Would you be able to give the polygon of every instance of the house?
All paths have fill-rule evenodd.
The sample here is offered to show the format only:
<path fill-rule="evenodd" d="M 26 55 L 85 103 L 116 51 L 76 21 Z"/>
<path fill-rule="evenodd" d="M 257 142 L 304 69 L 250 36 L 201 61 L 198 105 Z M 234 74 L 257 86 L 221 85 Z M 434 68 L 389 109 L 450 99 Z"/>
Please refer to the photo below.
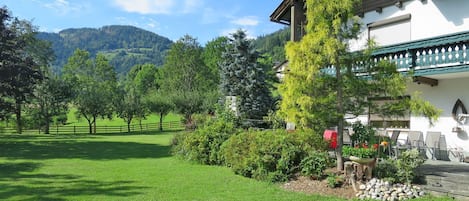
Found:
<path fill-rule="evenodd" d="M 432 127 L 424 117 L 411 115 L 397 119 L 389 119 L 385 121 L 395 129 L 400 129 L 404 134 L 409 131 L 421 131 L 426 140 L 426 132 L 437 131 L 442 133 L 439 142 L 440 153 L 439 159 L 459 161 L 464 155 L 469 157 L 469 116 L 465 106 L 469 106 L 469 11 L 469 0 L 363 0 L 360 8 L 357 9 L 357 15 L 361 17 L 363 26 L 359 39 L 349 43 L 351 51 L 361 50 L 368 39 L 373 38 L 380 47 L 372 54 L 375 59 L 387 59 L 396 63 L 400 72 L 414 71 L 414 82 L 408 83 L 408 93 L 411 94 L 415 91 L 420 91 L 422 98 L 429 101 L 444 112 Z M 291 41 L 301 40 L 305 23 L 305 8 L 304 0 L 283 0 L 270 17 L 271 21 L 291 26 Z M 364 115 L 363 119 L 367 122 L 379 125 L 383 121 L 370 115 Z"/>

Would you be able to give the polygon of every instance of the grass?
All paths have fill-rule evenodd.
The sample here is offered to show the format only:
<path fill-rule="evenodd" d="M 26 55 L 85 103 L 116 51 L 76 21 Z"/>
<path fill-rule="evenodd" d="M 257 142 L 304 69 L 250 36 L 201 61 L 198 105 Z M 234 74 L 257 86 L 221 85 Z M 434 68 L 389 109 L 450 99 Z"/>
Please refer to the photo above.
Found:
<path fill-rule="evenodd" d="M 68 114 L 67 115 L 67 126 L 88 126 L 88 123 L 85 118 L 82 118 L 78 119 L 75 114 L 77 110 L 76 108 L 71 108 Z M 99 125 L 104 126 L 102 125 L 111 126 L 117 126 L 126 125 L 126 122 L 122 119 L 114 115 L 115 116 L 111 119 L 104 118 L 98 118 L 96 123 L 99 127 Z M 142 120 L 142 124 L 147 124 L 151 123 L 152 124 L 159 123 L 159 115 L 153 114 L 149 115 L 149 116 Z M 179 115 L 172 113 L 171 113 L 166 116 L 162 119 L 166 122 L 175 121 L 180 121 L 181 119 Z M 137 124 L 139 123 L 137 119 L 133 119 L 131 124 Z"/>
<path fill-rule="evenodd" d="M 169 142 L 174 133 L 168 132 L 143 135 L 60 135 L 56 136 L 40 135 L 0 135 L 0 199 L 5 200 L 341 200 L 337 198 L 316 196 L 284 191 L 276 184 L 261 182 L 235 175 L 227 167 L 222 167 L 198 165 L 179 160 L 170 155 Z"/>

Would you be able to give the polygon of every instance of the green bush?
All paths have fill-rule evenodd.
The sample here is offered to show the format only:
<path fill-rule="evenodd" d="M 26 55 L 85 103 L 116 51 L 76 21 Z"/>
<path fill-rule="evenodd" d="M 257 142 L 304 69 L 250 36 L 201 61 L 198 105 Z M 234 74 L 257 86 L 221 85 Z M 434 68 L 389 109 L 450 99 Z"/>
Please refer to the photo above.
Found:
<path fill-rule="evenodd" d="M 408 183 L 412 183 L 413 180 L 418 176 L 416 173 L 416 169 L 420 166 L 425 162 L 425 159 L 422 157 L 417 149 L 411 149 L 413 150 L 408 150 L 401 153 L 398 158 L 396 162 L 397 171 L 396 174 L 397 177 L 399 182 Z"/>
<path fill-rule="evenodd" d="M 392 183 L 395 183 L 397 178 L 396 175 L 397 169 L 395 159 L 387 159 L 378 162 L 373 170 L 374 174 L 376 177 Z"/>
<path fill-rule="evenodd" d="M 406 183 L 411 183 L 418 177 L 416 170 L 419 166 L 423 164 L 425 160 L 423 158 L 419 153 L 417 149 L 411 149 L 413 150 L 408 150 L 401 153 L 397 159 L 389 159 L 379 162 L 374 169 L 374 173 L 377 177 L 391 182 Z"/>
<path fill-rule="evenodd" d="M 327 178 L 327 181 L 328 187 L 333 188 L 339 187 L 339 186 L 343 184 L 344 180 L 342 177 L 335 174 L 329 174 Z"/>
<path fill-rule="evenodd" d="M 314 151 L 309 153 L 309 155 L 302 159 L 300 164 L 301 168 L 301 174 L 305 176 L 309 176 L 319 178 L 323 177 L 324 171 L 329 165 L 330 161 L 329 162 L 329 157 L 327 152 L 319 151 Z"/>
<path fill-rule="evenodd" d="M 222 152 L 225 158 L 226 165 L 232 168 L 235 173 L 260 180 L 275 181 L 285 181 L 294 174 L 300 171 L 300 166 L 301 160 L 314 150 L 324 150 L 327 145 L 323 141 L 321 136 L 308 131 L 288 133 L 284 130 L 262 131 L 253 131 L 251 130 L 232 137 L 222 145 Z"/>
<path fill-rule="evenodd" d="M 194 161 L 202 164 L 217 165 L 223 164 L 223 157 L 220 152 L 221 145 L 232 135 L 236 135 L 239 131 L 235 126 L 234 117 L 226 114 L 222 114 L 214 118 L 210 119 L 203 125 L 199 127 L 194 131 L 181 133 L 175 136 L 172 141 L 172 153 L 175 155 L 187 160 Z"/>

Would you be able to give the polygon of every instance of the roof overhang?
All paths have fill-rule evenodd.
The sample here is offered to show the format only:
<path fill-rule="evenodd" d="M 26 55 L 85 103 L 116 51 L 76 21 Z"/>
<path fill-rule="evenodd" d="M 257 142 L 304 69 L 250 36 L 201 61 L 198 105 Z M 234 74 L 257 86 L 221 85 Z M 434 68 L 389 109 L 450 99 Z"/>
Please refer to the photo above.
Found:
<path fill-rule="evenodd" d="M 371 11 L 376 11 L 378 12 L 382 10 L 382 8 L 395 5 L 394 6 L 400 7 L 404 4 L 403 3 L 411 0 L 363 0 L 361 6 L 359 6 L 356 10 L 357 15 L 361 16 L 365 13 Z M 281 3 L 270 16 L 270 20 L 273 22 L 279 23 L 281 24 L 290 25 L 291 21 L 291 6 L 293 5 L 294 1 L 302 1 L 300 0 L 283 0 Z"/>

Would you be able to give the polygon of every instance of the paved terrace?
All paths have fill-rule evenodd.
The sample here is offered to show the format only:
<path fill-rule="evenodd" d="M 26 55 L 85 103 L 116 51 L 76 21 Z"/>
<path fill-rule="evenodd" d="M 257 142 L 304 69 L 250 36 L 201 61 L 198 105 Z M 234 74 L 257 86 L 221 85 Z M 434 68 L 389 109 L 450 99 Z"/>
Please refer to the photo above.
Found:
<path fill-rule="evenodd" d="M 427 160 L 418 170 L 420 174 L 424 174 L 426 183 L 423 187 L 428 191 L 435 194 L 442 195 L 447 195 L 453 197 L 457 200 L 469 201 L 469 163 L 452 162 L 437 160 Z"/>

